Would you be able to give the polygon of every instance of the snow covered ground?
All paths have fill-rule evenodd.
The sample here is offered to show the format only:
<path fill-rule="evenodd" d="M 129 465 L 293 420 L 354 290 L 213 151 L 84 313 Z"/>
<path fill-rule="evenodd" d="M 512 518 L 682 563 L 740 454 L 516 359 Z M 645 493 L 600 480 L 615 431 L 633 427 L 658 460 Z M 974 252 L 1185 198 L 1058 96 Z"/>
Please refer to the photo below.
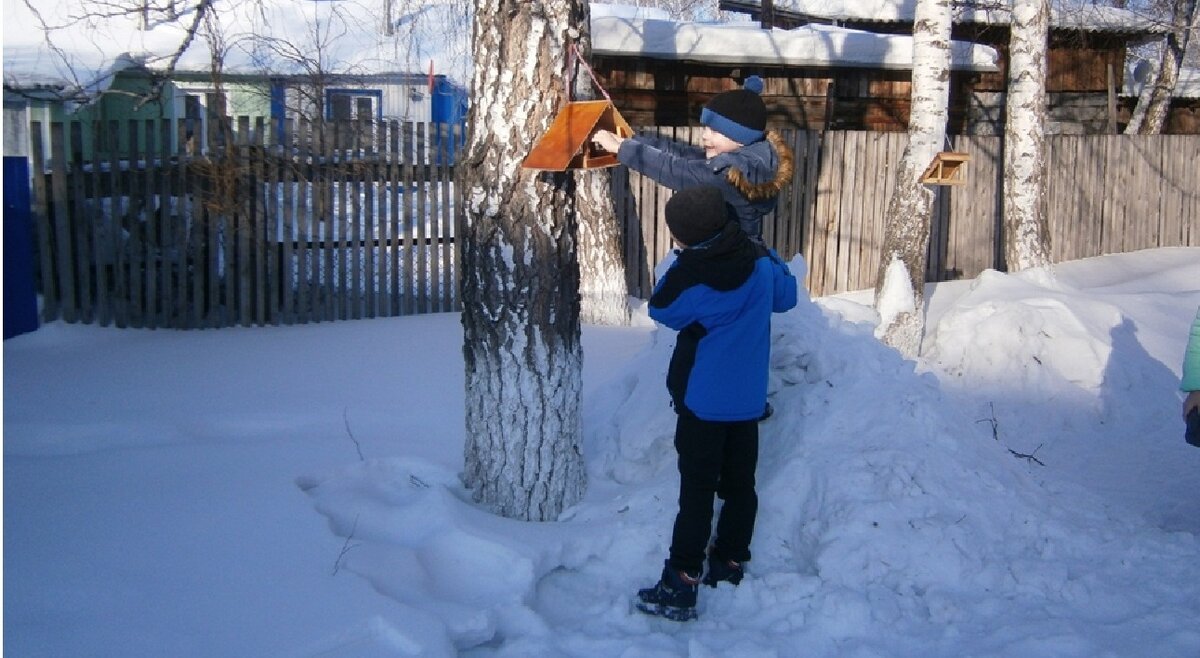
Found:
<path fill-rule="evenodd" d="M 12 656 L 839 656 L 1199 656 L 1200 652 L 1200 451 L 1184 444 L 1176 388 L 1188 325 L 1200 302 L 1200 249 L 1176 247 L 1061 264 L 1054 284 L 998 273 L 931 287 L 925 355 L 907 362 L 872 338 L 874 314 L 864 293 L 815 300 L 775 319 L 772 386 L 776 415 L 762 426 L 759 521 L 745 583 L 701 592 L 700 620 L 681 625 L 632 612 L 630 595 L 658 577 L 675 507 L 673 419 L 663 381 L 674 335 L 644 319 L 629 328 L 585 327 L 585 446 L 590 478 L 588 497 L 556 523 L 532 524 L 498 518 L 475 506 L 457 478 L 463 445 L 461 326 L 451 314 L 298 326 L 173 332 L 52 324 L 4 343 L 4 649 Z"/>

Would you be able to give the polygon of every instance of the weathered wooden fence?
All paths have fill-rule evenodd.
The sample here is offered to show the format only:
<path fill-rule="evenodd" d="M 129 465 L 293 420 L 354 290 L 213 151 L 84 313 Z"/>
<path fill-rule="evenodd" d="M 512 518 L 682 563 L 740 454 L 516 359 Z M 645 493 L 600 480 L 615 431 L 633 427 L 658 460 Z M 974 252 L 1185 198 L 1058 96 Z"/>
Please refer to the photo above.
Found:
<path fill-rule="evenodd" d="M 463 207 L 448 145 L 462 140 L 446 126 L 386 122 L 316 127 L 300 122 L 275 129 L 242 119 L 198 156 L 171 135 L 183 127 L 166 121 L 97 125 L 51 124 L 49 144 L 33 144 L 32 177 L 44 318 L 139 327 L 204 327 L 295 323 L 459 310 L 459 268 L 454 238 L 461 233 Z M 1048 199 L 1054 261 L 1161 246 L 1200 246 L 1200 135 L 1139 136 L 1087 135 L 1049 138 Z M 764 239 L 786 257 L 802 252 L 809 265 L 806 283 L 813 296 L 873 287 L 893 173 L 908 138 L 900 132 L 794 132 L 787 135 L 797 155 L 793 183 L 764 225 Z M 971 277 L 988 268 L 1002 268 L 1000 191 L 1003 149 L 1000 137 L 960 136 L 949 147 L 972 155 L 964 185 L 938 187 L 927 278 L 932 281 Z M 643 298 L 651 292 L 653 266 L 671 249 L 662 213 L 670 191 L 620 167 L 613 169 L 613 192 L 623 229 L 629 293 Z M 123 130 L 131 151 L 83 160 L 82 139 L 107 139 Z M 696 141 L 698 129 L 659 129 L 666 136 Z"/>
<path fill-rule="evenodd" d="M 457 202 L 448 145 L 454 143 L 453 126 L 388 122 L 315 126 L 302 121 L 273 131 L 242 118 L 218 139 L 211 135 L 203 155 L 192 155 L 183 138 L 177 151 L 170 149 L 172 133 L 184 127 L 171 121 L 132 122 L 90 127 L 95 139 L 110 138 L 113 131 L 127 131 L 128 151 L 86 161 L 81 156 L 82 125 L 53 123 L 48 154 L 40 143 L 32 147 L 32 170 L 50 172 L 33 178 L 44 317 L 121 326 L 186 328 L 295 323 L 456 310 L 459 305 L 455 246 Z"/>
<path fill-rule="evenodd" d="M 1053 261 L 1057 262 L 1160 246 L 1200 246 L 1200 135 L 1059 135 L 1048 138 L 1047 199 Z M 764 221 L 764 240 L 786 258 L 802 252 L 809 267 L 805 284 L 814 296 L 874 287 L 887 203 L 894 186 L 894 170 L 908 141 L 905 133 L 832 131 L 787 133 L 796 157 L 791 192 L 783 194 L 778 210 Z M 937 192 L 926 280 L 937 281 L 974 277 L 987 268 L 1003 269 L 1002 212 L 1003 141 L 999 136 L 954 136 L 946 148 L 971 154 L 964 184 L 934 187 Z M 625 216 L 627 278 L 633 294 L 645 297 L 651 289 L 653 267 L 671 247 L 662 212 L 670 192 L 636 174 L 617 168 L 614 178 L 615 197 Z M 699 129 L 658 129 L 662 136 L 698 143 Z"/>

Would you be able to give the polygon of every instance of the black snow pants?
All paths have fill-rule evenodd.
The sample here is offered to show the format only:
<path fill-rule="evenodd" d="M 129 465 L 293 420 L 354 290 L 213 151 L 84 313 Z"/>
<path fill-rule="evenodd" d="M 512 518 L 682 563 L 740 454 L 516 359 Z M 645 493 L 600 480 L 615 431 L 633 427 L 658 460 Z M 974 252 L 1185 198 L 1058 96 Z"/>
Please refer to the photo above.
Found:
<path fill-rule="evenodd" d="M 713 552 L 720 559 L 744 562 L 750 559 L 749 546 L 752 538 L 758 505 L 755 482 L 759 438 L 757 421 L 723 422 L 704 421 L 687 412 L 678 416 L 675 439 L 680 477 L 679 510 L 674 525 L 670 550 L 670 563 L 673 568 L 694 573 L 702 569 L 712 525 L 715 495 L 724 501 L 718 518 Z"/>

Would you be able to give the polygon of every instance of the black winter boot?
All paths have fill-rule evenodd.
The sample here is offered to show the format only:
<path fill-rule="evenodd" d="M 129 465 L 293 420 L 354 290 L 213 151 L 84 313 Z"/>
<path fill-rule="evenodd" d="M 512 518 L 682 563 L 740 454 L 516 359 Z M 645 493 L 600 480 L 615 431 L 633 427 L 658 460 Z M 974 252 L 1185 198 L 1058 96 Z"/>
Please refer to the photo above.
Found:
<path fill-rule="evenodd" d="M 673 569 L 667 560 L 660 581 L 653 587 L 639 590 L 637 594 L 636 609 L 647 614 L 661 616 L 674 621 L 687 621 L 697 618 L 695 607 L 700 576 L 698 572 L 694 574 Z"/>
<path fill-rule="evenodd" d="M 732 560 L 721 559 L 710 553 L 707 562 L 707 569 L 703 579 L 704 584 L 714 588 L 721 582 L 728 582 L 736 586 L 740 583 L 744 576 L 742 564 Z"/>

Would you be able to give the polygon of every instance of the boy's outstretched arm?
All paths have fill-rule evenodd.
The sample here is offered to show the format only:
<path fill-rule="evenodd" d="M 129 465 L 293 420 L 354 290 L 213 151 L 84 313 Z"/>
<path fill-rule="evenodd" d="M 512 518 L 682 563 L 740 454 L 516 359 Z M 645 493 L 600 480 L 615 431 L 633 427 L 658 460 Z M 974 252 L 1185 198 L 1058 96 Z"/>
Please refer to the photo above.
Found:
<path fill-rule="evenodd" d="M 637 138 L 629 138 L 622 142 L 617 153 L 618 160 L 626 166 L 673 190 L 679 190 L 691 187 L 704 186 L 721 186 L 726 184 L 724 180 L 724 169 L 714 169 L 710 163 L 702 158 L 682 157 L 660 149 Z"/>
<path fill-rule="evenodd" d="M 633 138 L 638 141 L 670 155 L 687 159 L 704 160 L 706 156 L 702 147 L 655 135 L 642 133 Z"/>
<path fill-rule="evenodd" d="M 592 140 L 595 145 L 609 152 L 617 154 L 622 144 L 626 141 L 632 139 L 676 157 L 702 160 L 706 158 L 702 147 L 655 135 L 644 133 L 629 138 L 621 137 L 611 131 L 602 129 L 593 134 Z"/>

